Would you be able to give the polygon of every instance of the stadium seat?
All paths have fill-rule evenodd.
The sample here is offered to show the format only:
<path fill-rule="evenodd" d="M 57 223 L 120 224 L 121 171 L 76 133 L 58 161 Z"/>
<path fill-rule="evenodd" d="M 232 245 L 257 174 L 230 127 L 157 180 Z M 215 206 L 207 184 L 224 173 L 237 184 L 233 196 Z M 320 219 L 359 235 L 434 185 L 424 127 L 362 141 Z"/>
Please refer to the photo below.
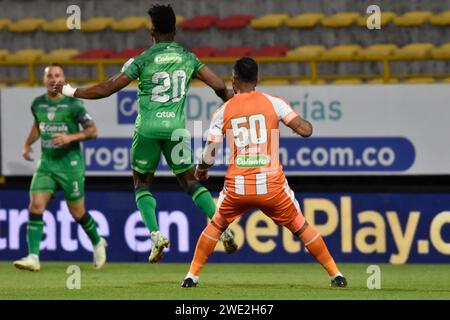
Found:
<path fill-rule="evenodd" d="M 363 59 L 366 60 L 378 60 L 388 58 L 392 56 L 398 48 L 397 45 L 393 44 L 377 44 L 361 49 L 358 53 L 358 57 Z"/>
<path fill-rule="evenodd" d="M 130 49 L 125 49 L 119 52 L 115 53 L 113 53 L 110 57 L 110 58 L 123 59 L 129 59 L 131 58 L 139 55 L 147 49 L 145 48 L 132 48 Z"/>
<path fill-rule="evenodd" d="M 112 50 L 108 48 L 97 48 L 99 49 L 94 49 L 88 50 L 77 55 L 72 58 L 76 59 L 98 59 L 109 58 L 115 54 L 116 53 Z"/>
<path fill-rule="evenodd" d="M 51 21 L 47 21 L 43 23 L 41 27 L 44 31 L 49 32 L 66 32 L 70 30 L 67 27 L 67 17 L 63 17 L 65 18 L 59 18 Z"/>
<path fill-rule="evenodd" d="M 324 46 L 320 45 L 304 45 L 306 46 L 301 46 L 294 49 L 288 51 L 286 54 L 289 57 L 298 58 L 302 60 L 313 60 L 319 58 L 323 52 L 325 52 L 326 48 Z"/>
<path fill-rule="evenodd" d="M 63 61 L 68 60 L 77 55 L 80 52 L 76 49 L 57 49 L 43 55 L 38 59 L 42 62 L 49 62 L 47 63 L 55 62 L 59 62 Z"/>
<path fill-rule="evenodd" d="M 204 30 L 209 28 L 215 24 L 219 19 L 217 16 L 209 15 L 205 15 L 203 16 L 199 16 L 186 20 L 180 24 L 180 27 L 184 30 Z"/>
<path fill-rule="evenodd" d="M 337 85 L 350 85 L 361 84 L 364 82 L 359 78 L 342 78 L 344 79 L 339 79 L 332 81 L 332 84 Z"/>
<path fill-rule="evenodd" d="M 132 31 L 136 31 L 140 29 L 145 28 L 150 20 L 148 17 L 140 16 L 129 16 L 131 17 L 126 17 L 122 19 L 112 22 L 110 26 L 111 29 L 117 31 L 127 32 Z"/>
<path fill-rule="evenodd" d="M 251 20 L 251 26 L 256 29 L 270 29 L 277 28 L 284 24 L 289 18 L 289 15 L 285 14 L 268 14 L 270 15 L 265 15 L 255 19 Z"/>
<path fill-rule="evenodd" d="M 433 48 L 431 51 L 431 56 L 435 59 L 450 59 L 450 43 L 447 43 L 440 46 L 441 47 Z"/>
<path fill-rule="evenodd" d="M 394 84 L 399 83 L 399 80 L 396 78 L 389 78 L 387 81 L 383 78 L 374 78 L 367 80 L 367 84 Z"/>
<path fill-rule="evenodd" d="M 395 17 L 394 20 L 395 25 L 404 27 L 419 26 L 429 21 L 430 17 L 432 16 L 432 12 L 430 11 L 413 11 L 403 14 L 405 15 Z"/>
<path fill-rule="evenodd" d="M 11 23 L 11 19 L 7 18 L 0 18 L 0 30 L 3 29 L 7 28 L 10 23 Z"/>
<path fill-rule="evenodd" d="M 301 85 L 325 85 L 326 83 L 326 81 L 322 79 L 318 79 L 314 81 L 309 79 L 304 79 L 296 82 L 296 84 Z"/>
<path fill-rule="evenodd" d="M 290 49 L 286 46 L 266 46 L 254 51 L 253 51 L 251 55 L 255 57 L 278 57 L 285 56 L 287 51 Z"/>
<path fill-rule="evenodd" d="M 358 45 L 338 45 L 328 50 L 324 51 L 320 57 L 321 60 L 335 61 L 350 60 L 354 58 L 359 52 L 362 48 Z"/>
<path fill-rule="evenodd" d="M 31 32 L 35 31 L 42 26 L 45 22 L 45 20 L 41 18 L 24 18 L 17 21 L 9 23 L 7 27 L 9 31 L 14 32 Z"/>
<path fill-rule="evenodd" d="M 6 62 L 22 63 L 26 63 L 33 62 L 39 59 L 45 53 L 43 50 L 39 49 L 23 49 L 10 54 L 4 58 Z"/>
<path fill-rule="evenodd" d="M 326 16 L 323 18 L 321 20 L 322 25 L 326 27 L 335 28 L 344 27 L 348 27 L 355 23 L 360 16 L 361 15 L 357 12 L 341 12 L 335 14 L 331 16 Z"/>
<path fill-rule="evenodd" d="M 81 27 L 81 31 L 86 32 L 95 32 L 102 31 L 110 27 L 113 22 L 115 21 L 114 18 L 110 17 L 94 17 L 84 21 L 82 19 Z"/>
<path fill-rule="evenodd" d="M 434 47 L 433 44 L 429 43 L 413 43 L 408 45 L 407 45 L 397 50 L 393 55 L 394 58 L 400 60 L 424 59 L 429 57 L 431 53 L 431 51 Z"/>
<path fill-rule="evenodd" d="M 217 52 L 216 56 L 219 57 L 240 57 L 247 56 L 251 55 L 251 54 L 253 50 L 251 47 L 245 46 L 237 46 L 235 47 L 230 47 L 218 52 Z"/>
<path fill-rule="evenodd" d="M 396 16 L 397 16 L 395 12 L 387 11 L 381 11 L 381 20 L 380 18 L 381 27 L 382 27 L 393 21 Z M 366 15 L 368 16 L 362 16 L 358 17 L 356 24 L 358 25 L 362 27 L 366 27 L 367 25 L 367 18 L 371 15 Z"/>
<path fill-rule="evenodd" d="M 219 51 L 218 49 L 211 47 L 196 47 L 198 48 L 193 48 L 189 50 L 199 57 L 211 57 L 216 56 L 216 55 Z"/>
<path fill-rule="evenodd" d="M 258 84 L 258 85 L 263 86 L 273 86 L 290 85 L 289 80 L 285 79 L 262 79 Z"/>
<path fill-rule="evenodd" d="M 247 26 L 253 18 L 253 16 L 247 15 L 233 15 L 226 18 L 216 21 L 216 26 L 221 29 L 241 29 Z"/>
<path fill-rule="evenodd" d="M 446 78 L 441 81 L 444 83 L 450 83 L 450 77 L 448 78 Z"/>
<path fill-rule="evenodd" d="M 3 61 L 9 54 L 9 50 L 4 49 L 0 49 L 0 61 Z"/>
<path fill-rule="evenodd" d="M 436 80 L 434 78 L 430 77 L 415 77 L 413 78 L 408 79 L 403 83 L 412 84 L 431 84 L 436 82 Z"/>
<path fill-rule="evenodd" d="M 324 18 L 324 14 L 320 13 L 303 13 L 288 19 L 285 24 L 290 28 L 311 28 L 315 26 Z"/>
<path fill-rule="evenodd" d="M 429 23 L 433 25 L 446 26 L 450 25 L 450 9 L 449 11 L 445 11 L 440 13 L 436 15 L 431 16 L 429 20 Z"/>

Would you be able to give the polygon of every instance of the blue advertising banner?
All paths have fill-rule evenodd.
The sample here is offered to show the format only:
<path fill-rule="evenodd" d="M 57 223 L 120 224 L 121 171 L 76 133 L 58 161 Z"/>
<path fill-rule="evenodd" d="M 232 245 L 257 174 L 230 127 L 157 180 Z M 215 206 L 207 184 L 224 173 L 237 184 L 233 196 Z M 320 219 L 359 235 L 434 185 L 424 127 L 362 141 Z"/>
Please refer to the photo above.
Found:
<path fill-rule="evenodd" d="M 334 258 L 341 262 L 387 262 L 396 264 L 425 262 L 450 263 L 450 194 L 353 193 L 305 193 L 297 196 L 306 219 L 322 234 Z M 149 236 L 134 202 L 134 194 L 127 192 L 87 192 L 86 205 L 98 225 L 99 233 L 108 240 L 108 261 L 146 261 L 152 245 Z M 307 262 L 313 260 L 304 247 L 288 230 L 275 225 L 266 215 L 256 209 L 249 212 L 231 225 L 240 249 L 234 255 L 226 255 L 220 243 L 209 261 L 240 262 Z M 155 192 L 160 231 L 169 237 L 171 244 L 164 257 L 164 262 L 187 262 L 191 260 L 197 239 L 207 222 L 206 218 L 194 204 L 187 194 L 180 192 Z M 60 193 L 50 204 L 44 215 L 44 238 L 41 244 L 41 259 L 46 260 L 59 260 L 78 261 L 91 259 L 91 245 L 86 235 L 71 217 Z M 26 235 L 28 190 L 1 190 L 0 195 L 0 260 L 13 260 L 27 254 Z"/>

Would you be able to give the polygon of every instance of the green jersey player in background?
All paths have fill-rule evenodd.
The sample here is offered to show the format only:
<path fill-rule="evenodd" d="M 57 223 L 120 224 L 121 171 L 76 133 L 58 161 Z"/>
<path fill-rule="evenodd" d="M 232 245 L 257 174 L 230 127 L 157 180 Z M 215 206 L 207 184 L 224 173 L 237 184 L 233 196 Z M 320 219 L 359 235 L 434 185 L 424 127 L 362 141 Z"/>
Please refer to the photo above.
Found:
<path fill-rule="evenodd" d="M 156 201 L 150 190 L 156 169 L 160 160 L 161 151 L 182 187 L 191 196 L 195 204 L 210 218 L 214 215 L 215 205 L 210 193 L 195 177 L 194 163 L 189 141 L 182 137 L 181 131 L 185 130 L 184 103 L 191 78 L 196 78 L 209 85 L 222 100 L 226 101 L 234 95 L 233 91 L 227 89 L 223 81 L 206 66 L 199 61 L 197 57 L 174 41 L 176 30 L 176 16 L 170 5 L 154 5 L 148 12 L 152 22 L 151 34 L 155 44 L 140 55 L 126 62 L 120 73 L 105 82 L 86 88 L 73 88 L 67 84 L 60 83 L 55 86 L 55 90 L 69 96 L 86 99 L 97 99 L 106 97 L 127 86 L 132 81 L 138 78 L 139 84 L 138 96 L 139 112 L 136 120 L 131 153 L 131 162 L 135 191 L 135 199 L 145 224 L 150 232 L 153 247 L 149 257 L 151 263 L 157 262 L 162 256 L 163 251 L 169 244 L 168 239 L 160 233 L 155 214 Z M 226 252 L 231 253 L 237 250 L 233 236 L 228 229 L 222 238 Z"/>
<path fill-rule="evenodd" d="M 48 92 L 34 99 L 31 108 L 34 118 L 34 122 L 23 148 L 23 157 L 29 161 L 33 160 L 31 156 L 32 150 L 31 145 L 40 138 L 41 142 L 41 157 L 37 166 L 37 170 L 33 176 L 30 189 L 29 220 L 27 228 L 27 238 L 29 255 L 13 263 L 16 268 L 32 271 L 40 271 L 39 257 L 40 245 L 43 235 L 43 214 L 50 200 L 58 187 L 62 189 L 70 212 L 76 222 L 80 224 L 92 242 L 94 268 L 99 269 L 106 263 L 105 239 L 99 237 L 96 224 L 90 214 L 86 211 L 84 203 L 84 163 L 80 146 L 80 141 L 97 138 L 97 131 L 94 123 L 84 107 L 82 101 L 54 92 L 54 85 L 59 81 L 64 81 L 64 71 L 60 65 L 53 64 L 45 68 L 44 75 L 44 82 Z M 81 124 L 83 131 L 78 130 Z"/>

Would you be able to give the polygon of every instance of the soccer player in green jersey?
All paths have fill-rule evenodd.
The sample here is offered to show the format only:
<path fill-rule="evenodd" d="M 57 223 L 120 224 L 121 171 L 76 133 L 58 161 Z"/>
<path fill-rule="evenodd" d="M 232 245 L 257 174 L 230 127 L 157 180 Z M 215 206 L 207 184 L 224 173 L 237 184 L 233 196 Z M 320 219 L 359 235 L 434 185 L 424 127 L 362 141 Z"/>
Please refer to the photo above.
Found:
<path fill-rule="evenodd" d="M 92 243 L 94 268 L 99 269 L 106 263 L 105 239 L 99 237 L 96 225 L 90 214 L 86 211 L 84 203 L 84 163 L 80 146 L 80 141 L 96 138 L 97 134 L 96 126 L 84 107 L 82 101 L 71 97 L 67 97 L 54 91 L 54 85 L 59 81 L 64 81 L 64 71 L 60 65 L 53 64 L 45 68 L 44 75 L 44 82 L 48 92 L 34 99 L 31 108 L 34 118 L 34 122 L 23 148 L 23 157 L 29 161 L 33 161 L 31 156 L 32 150 L 31 145 L 40 138 L 42 154 L 32 179 L 30 190 L 29 219 L 27 228 L 28 256 L 14 262 L 14 266 L 20 269 L 32 271 L 40 271 L 39 257 L 40 245 L 43 235 L 43 213 L 53 195 L 58 187 L 62 189 L 70 212 L 76 222 L 82 226 Z M 81 124 L 83 131 L 78 130 Z"/>
<path fill-rule="evenodd" d="M 169 240 L 160 234 L 155 213 L 156 201 L 150 190 L 156 169 L 162 152 L 183 189 L 192 196 L 194 202 L 210 219 L 214 215 L 215 205 L 209 191 L 196 179 L 190 141 L 176 136 L 185 128 L 184 105 L 189 84 L 191 78 L 196 78 L 209 85 L 224 102 L 234 95 L 232 89 L 227 89 L 223 81 L 206 66 L 200 62 L 196 56 L 174 41 L 176 29 L 176 16 L 170 5 L 154 5 L 148 12 L 152 22 L 151 34 L 155 44 L 140 55 L 133 58 L 125 63 L 120 73 L 114 76 L 107 81 L 87 88 L 73 88 L 69 85 L 60 83 L 55 86 L 55 90 L 69 96 L 86 99 L 97 99 L 109 96 L 127 86 L 132 81 L 138 78 L 139 84 L 138 96 L 139 112 L 136 120 L 131 152 L 136 204 L 140 211 L 144 222 L 150 231 L 153 247 L 149 257 L 151 263 L 157 262 L 161 258 L 164 248 L 169 246 Z M 221 238 L 227 253 L 237 251 L 233 236 L 228 229 Z"/>

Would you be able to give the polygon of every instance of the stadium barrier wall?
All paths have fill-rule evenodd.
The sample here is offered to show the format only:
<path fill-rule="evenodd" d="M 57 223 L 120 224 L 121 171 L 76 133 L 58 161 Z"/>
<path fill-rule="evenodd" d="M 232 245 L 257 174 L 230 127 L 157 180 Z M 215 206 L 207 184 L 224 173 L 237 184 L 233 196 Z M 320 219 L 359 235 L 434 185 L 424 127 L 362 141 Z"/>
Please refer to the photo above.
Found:
<path fill-rule="evenodd" d="M 296 195 L 306 219 L 322 234 L 334 258 L 340 262 L 376 263 L 385 262 L 394 264 L 415 263 L 450 263 L 450 193 L 305 193 Z M 148 232 L 143 223 L 135 205 L 133 192 L 97 192 L 87 192 L 86 205 L 99 226 L 99 233 L 108 240 L 108 261 L 146 261 L 151 248 Z M 215 253 L 210 258 L 210 262 L 295 262 L 300 263 L 314 261 L 302 245 L 289 231 L 277 226 L 256 209 L 231 225 L 240 248 L 234 255 L 227 255 L 219 243 Z M 158 203 L 157 214 L 161 231 L 169 237 L 172 246 L 165 252 L 164 262 L 191 262 L 197 239 L 207 222 L 206 218 L 195 206 L 187 194 L 179 192 L 154 192 Z M 44 216 L 44 238 L 41 244 L 41 260 L 91 261 L 91 245 L 86 235 L 71 217 L 60 193 L 50 204 Z M 26 237 L 28 190 L 0 190 L 0 260 L 14 260 L 27 254 Z"/>

